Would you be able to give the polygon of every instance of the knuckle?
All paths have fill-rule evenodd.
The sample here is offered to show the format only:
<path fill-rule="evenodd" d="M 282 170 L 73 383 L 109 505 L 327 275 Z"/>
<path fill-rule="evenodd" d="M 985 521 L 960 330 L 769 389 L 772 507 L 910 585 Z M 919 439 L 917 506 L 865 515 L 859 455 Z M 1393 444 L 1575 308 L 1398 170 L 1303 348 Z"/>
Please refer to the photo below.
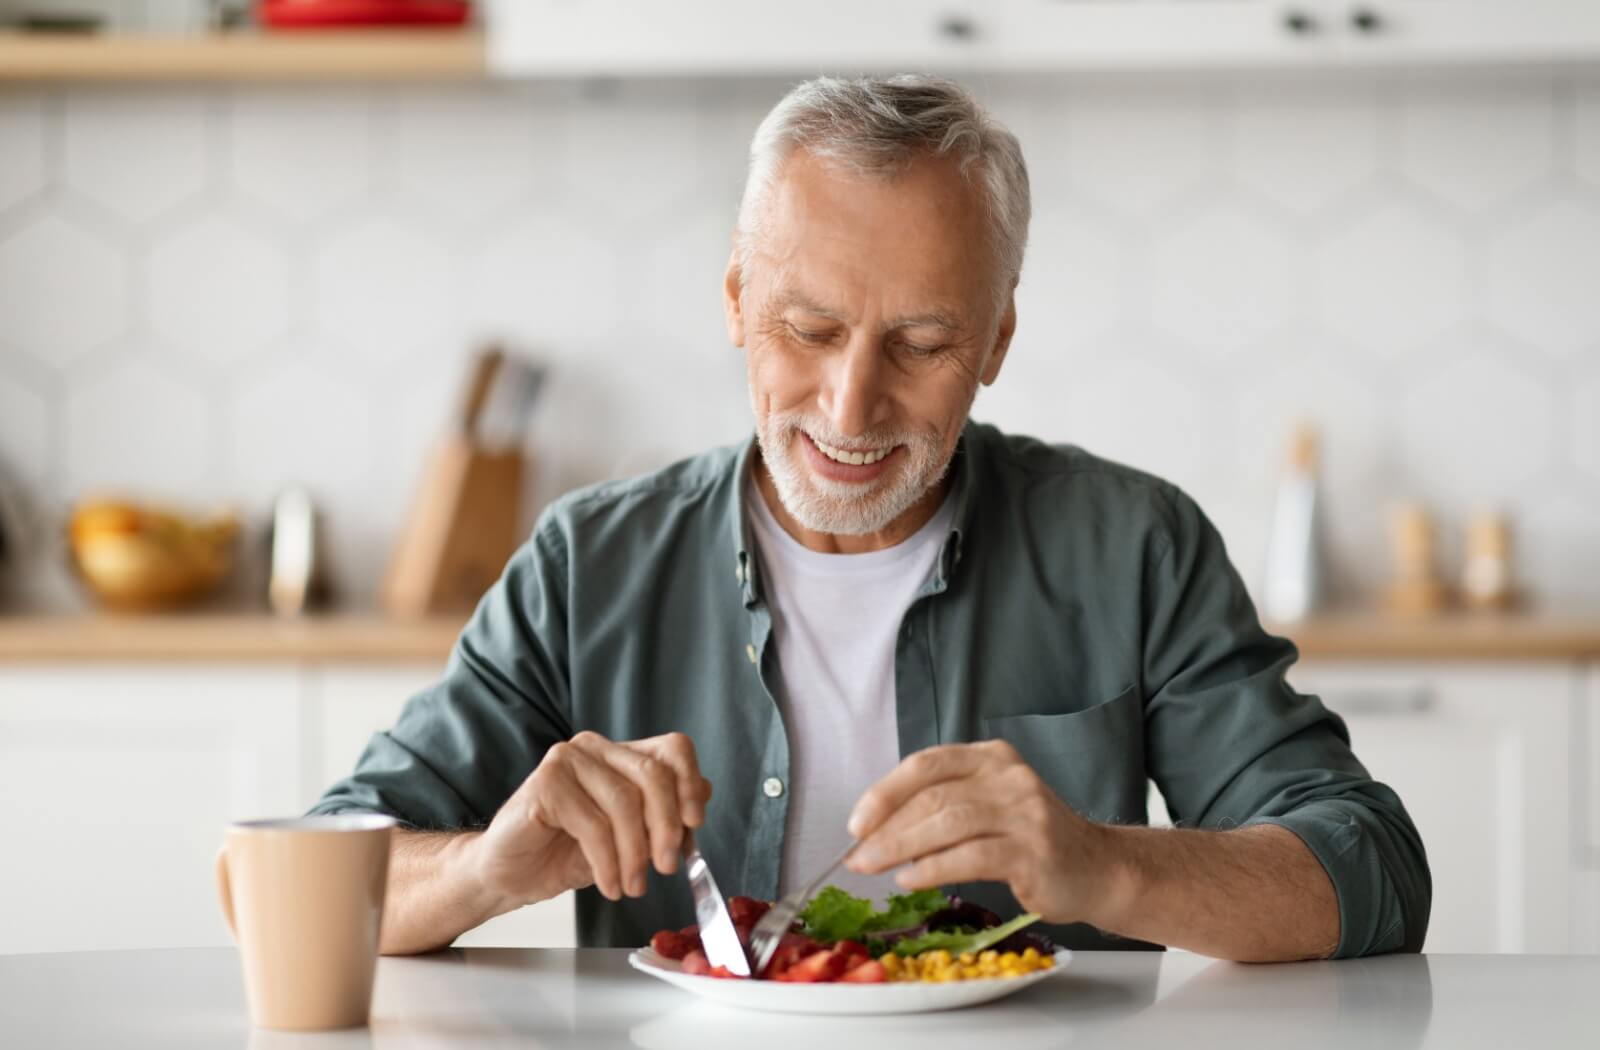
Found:
<path fill-rule="evenodd" d="M 936 815 L 942 816 L 949 813 L 951 809 L 959 805 L 960 799 L 959 793 L 949 784 L 938 784 L 924 791 L 920 802 L 927 810 Z"/>
<path fill-rule="evenodd" d="M 1015 747 L 1009 741 L 999 738 L 995 738 L 984 742 L 980 746 L 994 756 L 1008 762 L 1020 762 L 1020 756 Z"/>
<path fill-rule="evenodd" d="M 586 748 L 591 748 L 599 744 L 607 742 L 599 733 L 591 730 L 583 730 L 573 736 L 571 742 L 575 746 Z"/>
<path fill-rule="evenodd" d="M 669 768 L 661 762 L 647 756 L 641 764 L 641 774 L 653 791 L 660 795 L 666 795 L 672 793 L 675 789 L 675 777 Z"/>
<path fill-rule="evenodd" d="M 1019 761 L 1005 770 L 1001 774 L 1008 789 L 1030 795 L 1035 794 L 1038 783 L 1038 779 L 1031 768 L 1025 763 Z"/>
<path fill-rule="evenodd" d="M 966 825 L 970 815 L 968 807 L 958 806 L 950 806 L 938 810 L 934 817 L 934 826 L 937 831 L 947 836 L 960 833 Z"/>

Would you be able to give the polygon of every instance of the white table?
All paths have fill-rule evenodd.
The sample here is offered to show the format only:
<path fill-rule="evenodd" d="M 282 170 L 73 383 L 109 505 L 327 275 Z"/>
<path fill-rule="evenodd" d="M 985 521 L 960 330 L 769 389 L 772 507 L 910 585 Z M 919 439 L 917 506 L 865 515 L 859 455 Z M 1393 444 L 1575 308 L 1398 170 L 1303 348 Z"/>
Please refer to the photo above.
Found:
<path fill-rule="evenodd" d="M 1357 1048 L 1600 1048 L 1600 956 L 1392 956 L 1367 960 L 1263 966 L 1228 964 L 1182 953 L 1078 953 L 1066 973 L 999 1003 L 945 1014 L 850 1019 L 757 1014 L 713 1006 L 627 968 L 625 950 L 466 949 L 380 962 L 371 1028 L 309 1035 L 250 1029 L 236 953 L 229 948 L 0 956 L 0 1047 L 252 1048 L 604 1047 L 766 1050 L 898 1050 L 1043 1050 L 1057 1046 L 1176 1050 L 1210 1047 Z"/>

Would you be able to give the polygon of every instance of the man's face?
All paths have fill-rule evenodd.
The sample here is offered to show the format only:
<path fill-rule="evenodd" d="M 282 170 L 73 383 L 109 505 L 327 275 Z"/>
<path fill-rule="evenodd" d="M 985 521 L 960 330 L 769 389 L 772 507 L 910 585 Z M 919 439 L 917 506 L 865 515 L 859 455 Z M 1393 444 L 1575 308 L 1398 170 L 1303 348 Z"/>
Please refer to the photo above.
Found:
<path fill-rule="evenodd" d="M 736 256 L 724 286 L 730 338 L 745 349 L 760 450 L 785 509 L 806 529 L 841 535 L 880 533 L 914 506 L 943 477 L 978 387 L 996 378 L 1016 320 L 1010 296 L 996 309 L 994 272 L 981 196 L 949 160 L 920 160 L 890 182 L 865 179 L 799 151 L 785 163 L 767 205 L 765 220 L 741 293 Z"/>

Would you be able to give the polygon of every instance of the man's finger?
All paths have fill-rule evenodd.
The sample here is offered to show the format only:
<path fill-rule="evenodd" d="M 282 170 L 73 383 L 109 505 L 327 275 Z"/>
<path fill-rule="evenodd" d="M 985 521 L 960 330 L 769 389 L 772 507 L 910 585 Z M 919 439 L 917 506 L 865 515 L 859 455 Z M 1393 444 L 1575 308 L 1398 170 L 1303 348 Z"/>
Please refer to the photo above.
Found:
<path fill-rule="evenodd" d="M 917 752 L 903 760 L 888 774 L 867 790 L 858 801 L 849 818 L 847 829 L 857 840 L 869 835 L 886 819 L 914 796 L 938 783 L 973 775 L 1001 757 L 988 743 L 938 746 Z"/>
<path fill-rule="evenodd" d="M 934 793 L 937 788 L 915 799 L 900 810 L 864 841 L 851 856 L 849 864 L 852 870 L 862 874 L 876 874 L 909 862 L 947 850 L 967 841 L 992 836 L 1005 816 L 991 802 L 967 797 L 930 806 L 921 805 L 923 798 Z M 914 809 L 921 810 L 914 819 L 900 819 Z"/>
<path fill-rule="evenodd" d="M 917 793 L 882 820 L 870 834 L 861 839 L 858 848 L 852 852 L 846 862 L 848 868 L 859 873 L 874 873 L 892 867 L 895 863 L 882 863 L 879 854 L 888 852 L 877 848 L 891 837 L 896 836 L 933 815 L 941 809 L 969 801 L 975 781 L 971 777 L 939 783 Z"/>
<path fill-rule="evenodd" d="M 677 792 L 684 823 L 691 828 L 699 827 L 704 823 L 705 809 L 711 795 L 711 783 L 702 776 L 692 740 L 683 733 L 670 733 L 629 742 L 624 745 L 649 755 L 672 769 L 677 778 Z"/>
<path fill-rule="evenodd" d="M 665 875 L 675 871 L 684 833 L 685 822 L 679 799 L 676 773 L 663 762 L 642 751 L 608 743 L 593 753 L 634 783 L 639 790 L 643 800 L 645 825 L 648 833 L 650 850 L 657 870 Z"/>
<path fill-rule="evenodd" d="M 564 755 L 562 761 L 555 764 L 542 784 L 535 819 L 572 837 L 578 844 L 598 889 L 607 899 L 618 900 L 623 896 L 614 836 L 604 813 L 579 783 Z"/>
<path fill-rule="evenodd" d="M 631 781 L 580 746 L 573 750 L 570 764 L 581 787 L 605 815 L 614 841 L 619 872 L 619 888 L 628 896 L 640 896 L 645 891 L 646 873 L 650 858 L 641 794 Z"/>
<path fill-rule="evenodd" d="M 980 881 L 1007 881 L 1012 848 L 1001 835 L 968 840 L 953 847 L 925 856 L 896 874 L 896 882 L 903 889 L 911 891 L 958 883 Z"/>

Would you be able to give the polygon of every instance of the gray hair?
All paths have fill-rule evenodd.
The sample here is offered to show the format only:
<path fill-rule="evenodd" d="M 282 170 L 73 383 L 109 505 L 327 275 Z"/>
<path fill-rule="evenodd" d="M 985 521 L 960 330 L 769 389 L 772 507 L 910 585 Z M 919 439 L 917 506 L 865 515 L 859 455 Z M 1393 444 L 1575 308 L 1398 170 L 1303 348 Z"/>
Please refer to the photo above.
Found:
<path fill-rule="evenodd" d="M 743 281 L 761 229 L 766 204 L 783 163 L 797 148 L 848 167 L 860 175 L 891 179 L 917 157 L 954 155 L 962 174 L 971 181 L 975 168 L 984 197 L 992 251 L 999 265 L 997 301 L 1002 304 L 1020 275 L 1031 211 L 1029 181 L 1020 145 L 1015 135 L 990 116 L 967 89 L 949 80 L 912 73 L 885 78 L 815 78 L 792 88 L 761 122 L 751 142 L 747 179 L 739 212 L 735 241 Z"/>

